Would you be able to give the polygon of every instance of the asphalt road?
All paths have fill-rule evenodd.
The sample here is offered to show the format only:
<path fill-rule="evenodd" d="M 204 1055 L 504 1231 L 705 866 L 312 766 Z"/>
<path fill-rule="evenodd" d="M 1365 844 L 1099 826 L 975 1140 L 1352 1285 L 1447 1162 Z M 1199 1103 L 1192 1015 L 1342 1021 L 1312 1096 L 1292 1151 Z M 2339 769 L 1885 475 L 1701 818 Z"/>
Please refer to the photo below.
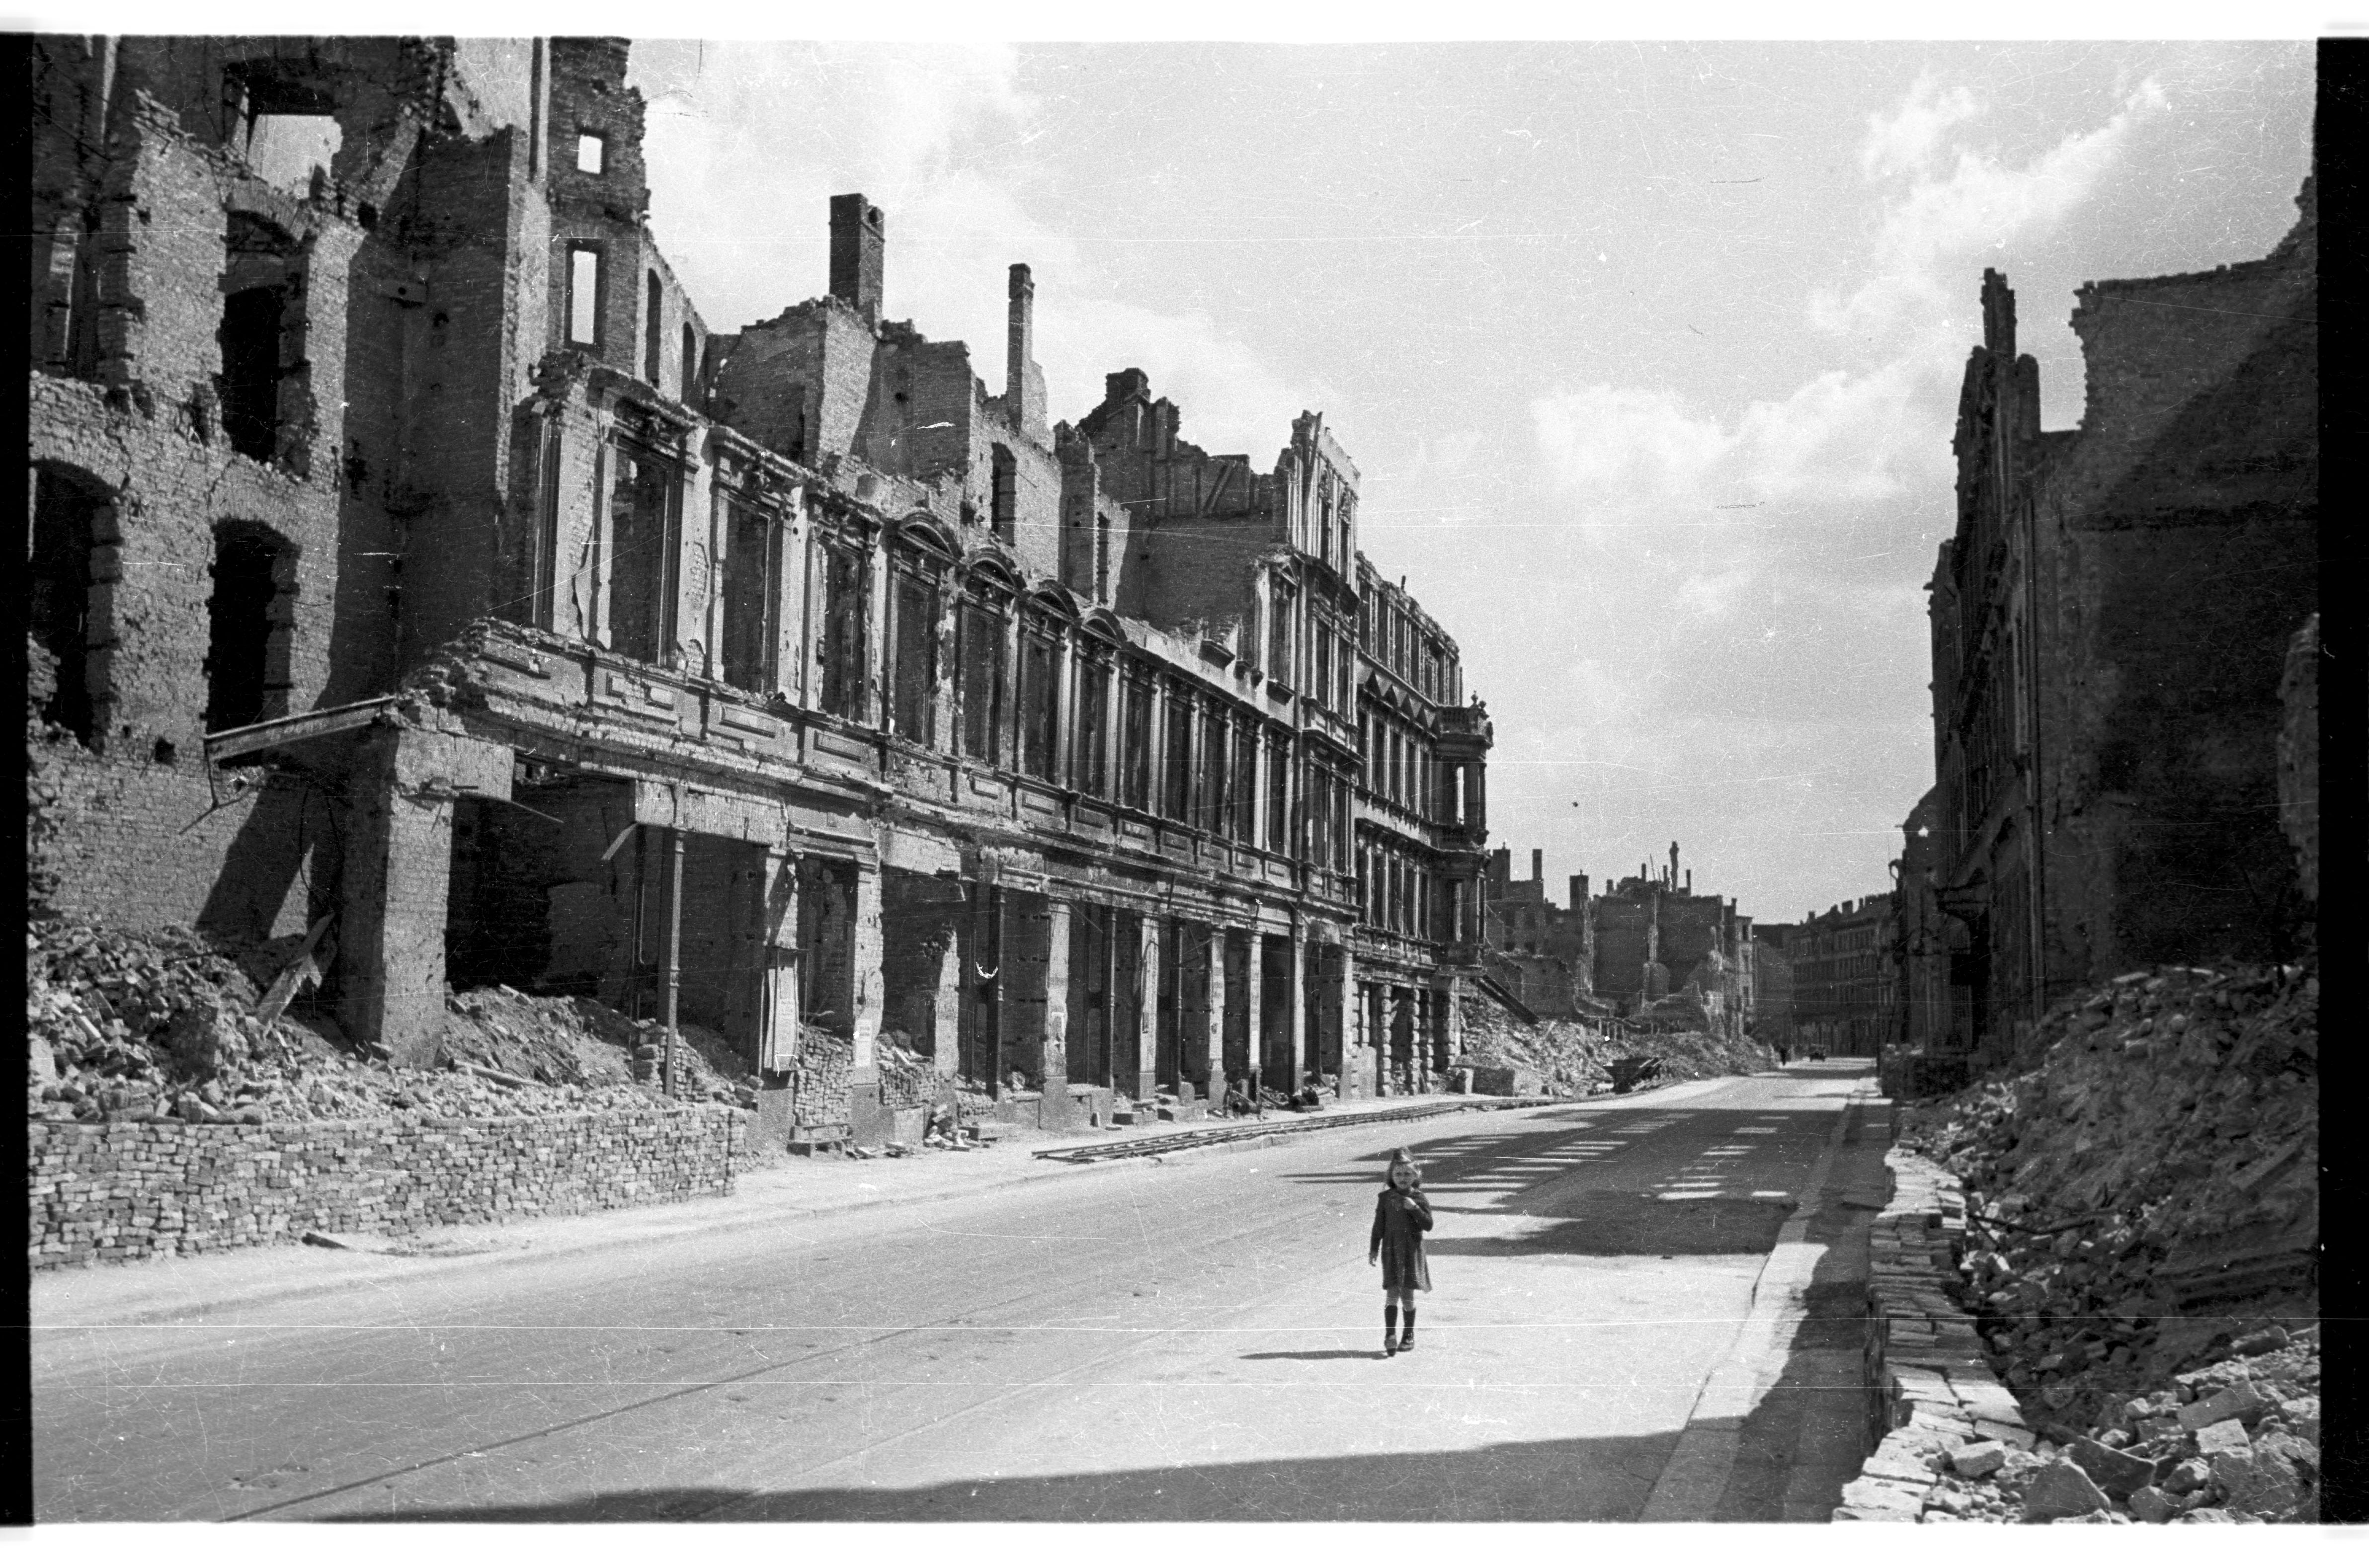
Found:
<path fill-rule="evenodd" d="M 1594 1104 L 1300 1135 L 1275 1147 L 1115 1164 L 976 1196 L 693 1234 L 139 1325 L 35 1322 L 36 1504 L 41 1520 L 278 1518 L 330 1520 L 1240 1519 L 1632 1520 L 1650 1511 L 1725 1519 L 1825 1518 L 1863 1453 L 1864 1395 L 1856 1383 L 1866 1219 L 1883 1200 L 1882 1140 L 1847 1104 L 1865 1064 L 1831 1063 Z M 1402 1140 L 1418 1152 L 1437 1218 L 1415 1350 L 1383 1358 L 1379 1280 L 1364 1252 L 1383 1159 Z M 1706 1384 L 1749 1390 L 1713 1423 Z M 1665 1480 L 1681 1451 L 1689 1485 Z"/>

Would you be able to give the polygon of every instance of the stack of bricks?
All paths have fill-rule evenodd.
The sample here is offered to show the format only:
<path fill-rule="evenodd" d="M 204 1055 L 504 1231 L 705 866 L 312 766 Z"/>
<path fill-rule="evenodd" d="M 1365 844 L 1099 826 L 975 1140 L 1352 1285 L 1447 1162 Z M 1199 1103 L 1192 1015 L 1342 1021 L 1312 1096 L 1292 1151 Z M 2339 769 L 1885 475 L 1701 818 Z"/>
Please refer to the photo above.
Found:
<path fill-rule="evenodd" d="M 1894 1175 L 1894 1196 L 1875 1222 L 1871 1238 L 1870 1342 L 1871 1435 L 1877 1442 L 1859 1478 L 1847 1484 L 1835 1520 L 1918 1521 L 1941 1464 L 1953 1449 L 1993 1441 L 2029 1450 L 2037 1442 L 2015 1400 L 1991 1373 L 1974 1321 L 1948 1294 L 1964 1232 L 1964 1197 L 1955 1176 L 1921 1156 L 1895 1148 L 1885 1158 Z"/>
<path fill-rule="evenodd" d="M 442 1225 L 495 1222 L 729 1194 L 736 1160 L 748 1147 L 743 1111 L 703 1106 L 481 1118 L 429 1117 L 256 1126 L 191 1125 L 167 1120 L 103 1123 L 35 1122 L 29 1125 L 29 1263 L 36 1269 L 299 1241 L 307 1230 L 400 1234 Z"/>

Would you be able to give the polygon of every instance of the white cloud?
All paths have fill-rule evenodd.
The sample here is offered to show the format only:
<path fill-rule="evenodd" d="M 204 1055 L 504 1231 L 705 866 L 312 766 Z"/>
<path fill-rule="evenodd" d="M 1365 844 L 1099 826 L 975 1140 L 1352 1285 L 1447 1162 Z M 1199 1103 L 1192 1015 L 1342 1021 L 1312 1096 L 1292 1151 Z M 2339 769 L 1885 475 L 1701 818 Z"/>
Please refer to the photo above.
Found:
<path fill-rule="evenodd" d="M 2048 231 L 2090 196 L 2124 155 L 2138 130 L 2169 109 L 2169 98 L 2151 77 L 2132 92 L 2101 127 L 2072 135 L 2022 166 L 2012 166 L 1994 153 L 1940 144 L 1947 132 L 1981 113 L 1969 94 L 1940 95 L 1928 79 L 1920 79 L 1897 114 L 1872 121 L 1861 160 L 1871 180 L 1889 184 L 1869 279 L 1846 298 L 1838 290 L 1821 291 L 1811 300 L 1810 321 L 1824 330 L 1858 336 L 1885 331 L 1945 304 L 1958 262 L 1985 251 L 1995 252 Z"/>
<path fill-rule="evenodd" d="M 1929 72 L 1918 78 L 1900 108 L 1889 116 L 1871 115 L 1869 133 L 1861 148 L 1861 167 L 1871 178 L 1924 170 L 1930 164 L 1944 133 L 1955 125 L 1980 115 L 1981 104 L 1963 85 L 1944 91 Z"/>
<path fill-rule="evenodd" d="M 1047 374 L 1050 417 L 1076 419 L 1100 401 L 1105 373 L 1135 365 L 1184 409 L 1184 438 L 1212 451 L 1246 451 L 1263 466 L 1288 440 L 1289 419 L 1324 390 L 1288 384 L 1253 348 L 1202 311 L 1165 312 L 1111 295 L 1082 250 L 1030 212 L 1031 168 L 1024 154 L 1039 106 L 1022 87 L 1020 55 L 1011 45 L 876 46 L 732 42 L 635 45 L 634 80 L 651 100 L 647 143 L 655 230 L 711 327 L 730 332 L 827 288 L 827 197 L 858 189 L 885 212 L 887 241 L 883 309 L 936 340 L 966 340 L 990 392 L 1002 391 L 1008 265 L 1028 262 L 1036 286 L 1036 359 Z"/>

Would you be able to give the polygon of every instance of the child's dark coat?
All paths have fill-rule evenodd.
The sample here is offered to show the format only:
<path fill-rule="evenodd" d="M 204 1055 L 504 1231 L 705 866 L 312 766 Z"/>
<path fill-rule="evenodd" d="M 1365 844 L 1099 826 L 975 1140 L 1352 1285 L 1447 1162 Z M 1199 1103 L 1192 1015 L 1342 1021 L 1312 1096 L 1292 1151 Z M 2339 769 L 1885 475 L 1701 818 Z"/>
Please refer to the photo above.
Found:
<path fill-rule="evenodd" d="M 1391 1294 L 1432 1288 L 1422 1242 L 1423 1233 L 1433 1228 L 1433 1219 L 1427 1199 L 1420 1192 L 1402 1193 L 1388 1187 L 1379 1196 L 1369 1244 L 1369 1256 L 1379 1253 L 1383 1290 Z"/>

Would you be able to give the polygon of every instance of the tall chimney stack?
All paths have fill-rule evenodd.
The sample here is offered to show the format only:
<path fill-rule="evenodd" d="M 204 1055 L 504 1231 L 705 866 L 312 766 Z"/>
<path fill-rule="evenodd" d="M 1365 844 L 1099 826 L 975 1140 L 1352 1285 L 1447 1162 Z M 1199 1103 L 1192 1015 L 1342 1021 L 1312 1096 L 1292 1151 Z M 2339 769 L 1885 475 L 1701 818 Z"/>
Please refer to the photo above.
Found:
<path fill-rule="evenodd" d="M 1575 912 L 1583 909 L 1588 901 L 1590 895 L 1589 877 L 1584 873 L 1569 876 L 1570 907 Z"/>
<path fill-rule="evenodd" d="M 885 256 L 885 225 L 882 212 L 858 192 L 833 196 L 830 203 L 830 294 L 850 304 L 871 326 L 880 320 Z"/>
<path fill-rule="evenodd" d="M 1006 404 L 1012 417 L 1024 433 L 1043 430 L 1046 420 L 1046 394 L 1042 372 L 1033 358 L 1033 278 L 1028 265 L 1014 263 L 1009 270 Z"/>
<path fill-rule="evenodd" d="M 1531 853 L 1530 874 L 1530 880 L 1539 884 L 1543 893 L 1542 848 L 1534 848 Z"/>

